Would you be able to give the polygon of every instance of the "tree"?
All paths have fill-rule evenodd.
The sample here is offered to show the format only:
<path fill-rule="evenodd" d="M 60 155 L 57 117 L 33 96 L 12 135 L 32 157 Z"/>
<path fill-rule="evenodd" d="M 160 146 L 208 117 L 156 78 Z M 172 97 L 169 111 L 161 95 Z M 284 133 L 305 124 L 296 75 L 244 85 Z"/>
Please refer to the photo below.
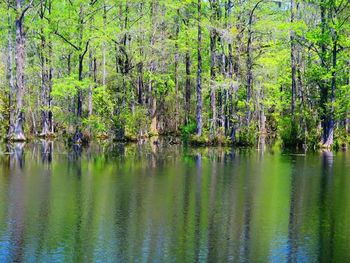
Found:
<path fill-rule="evenodd" d="M 284 146 L 299 147 L 309 146 L 330 148 L 346 142 L 348 137 L 349 90 L 350 32 L 349 14 L 350 10 L 348 1 L 318 0 L 311 1 L 217 0 L 204 1 L 194 0 L 179 1 L 158 0 L 113 1 L 109 0 L 15 1 L 0 2 L 0 10 L 4 17 L 0 22 L 1 30 L 0 49 L 5 67 L 0 67 L 0 122 L 8 131 L 0 135 L 13 140 L 25 140 L 25 135 L 49 137 L 54 130 L 56 136 L 69 136 L 76 145 L 94 138 L 106 138 L 118 140 L 135 140 L 156 135 L 181 135 L 192 143 L 254 145 L 259 137 L 281 138 Z"/>
<path fill-rule="evenodd" d="M 55 14 L 59 16 L 54 33 L 58 37 L 66 44 L 70 46 L 78 58 L 78 82 L 76 100 L 76 115 L 77 119 L 76 126 L 76 130 L 73 139 L 74 143 L 81 143 L 83 136 L 81 129 L 81 125 L 83 113 L 83 93 L 82 88 L 84 77 L 83 73 L 84 65 L 84 60 L 88 51 L 89 45 L 92 39 L 90 32 L 85 32 L 88 30 L 87 23 L 90 22 L 93 17 L 96 13 L 96 7 L 94 6 L 96 2 L 92 1 L 91 3 L 84 3 L 79 1 L 76 3 L 62 1 L 63 7 L 67 5 L 73 10 L 74 15 L 72 17 L 71 13 L 63 14 L 66 16 L 62 16 L 62 12 L 61 14 Z M 72 28 L 67 32 L 62 32 L 63 27 L 60 24 L 60 23 L 68 25 L 69 21 L 74 21 L 75 18 L 79 22 Z"/>
<path fill-rule="evenodd" d="M 198 62 L 197 69 L 197 85 L 196 89 L 197 97 L 197 108 L 196 112 L 197 130 L 197 136 L 201 136 L 202 134 L 202 53 L 201 55 L 202 49 L 202 36 L 201 15 L 201 0 L 198 0 L 197 4 L 198 16 L 198 29 L 197 50 L 197 64 Z"/>
<path fill-rule="evenodd" d="M 25 5 L 20 0 L 16 0 L 14 8 L 16 13 L 15 26 L 16 30 L 15 47 L 15 54 L 16 76 L 16 105 L 14 114 L 10 113 L 10 116 L 14 116 L 14 120 L 10 122 L 10 126 L 8 132 L 8 139 L 15 141 L 25 141 L 26 139 L 23 127 L 25 119 L 24 108 L 24 102 L 23 104 L 25 89 L 25 77 L 24 73 L 25 61 L 25 44 L 26 40 L 25 38 L 24 19 L 28 10 L 32 7 L 33 0 Z"/>

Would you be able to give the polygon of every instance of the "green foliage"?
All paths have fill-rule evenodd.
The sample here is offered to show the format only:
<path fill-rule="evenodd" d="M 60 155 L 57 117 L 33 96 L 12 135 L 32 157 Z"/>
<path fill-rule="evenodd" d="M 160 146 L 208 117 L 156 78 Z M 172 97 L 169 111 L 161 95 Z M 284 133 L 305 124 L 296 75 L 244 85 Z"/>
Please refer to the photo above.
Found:
<path fill-rule="evenodd" d="M 337 128 L 335 129 L 335 133 L 334 140 L 333 149 L 337 150 L 342 149 L 347 149 L 349 144 L 350 144 L 350 138 L 349 134 L 346 130 Z"/>
<path fill-rule="evenodd" d="M 196 133 L 197 127 L 195 122 L 194 121 L 190 121 L 188 124 L 184 125 L 180 128 L 182 137 L 186 140 L 188 140 L 188 138 L 192 135 Z"/>
<path fill-rule="evenodd" d="M 297 115 L 293 118 L 288 116 L 283 116 L 285 117 L 279 119 L 278 128 L 280 137 L 282 141 L 283 146 L 287 148 L 301 148 L 306 147 L 309 149 L 314 149 L 319 148 L 319 144 L 321 140 L 321 136 L 320 131 L 318 125 L 320 124 L 314 114 L 306 111 L 301 115 Z"/>
<path fill-rule="evenodd" d="M 102 86 L 99 87 L 93 88 L 92 93 L 93 106 L 93 110 L 94 114 L 100 116 L 106 123 L 110 123 L 111 119 L 111 117 L 113 114 L 113 106 L 114 108 L 112 96 L 109 92 L 106 87 Z"/>
<path fill-rule="evenodd" d="M 253 146 L 256 144 L 257 138 L 257 134 L 258 134 L 256 126 L 257 125 L 251 124 L 248 126 L 243 127 L 238 131 L 237 145 L 242 146 Z"/>
<path fill-rule="evenodd" d="M 98 134 L 106 133 L 109 131 L 109 127 L 100 116 L 92 115 L 91 115 L 88 117 L 83 119 L 83 126 L 84 130 L 86 130 L 90 131 L 94 134 L 100 135 Z"/>
<path fill-rule="evenodd" d="M 148 135 L 149 131 L 150 122 L 148 116 L 148 110 L 142 107 L 136 107 L 134 111 L 134 112 L 128 111 L 130 112 L 125 113 L 125 129 L 126 137 L 132 138 L 146 136 Z"/>
<path fill-rule="evenodd" d="M 284 116 L 286 117 L 281 118 L 279 122 L 279 133 L 284 147 L 290 148 L 291 147 L 302 147 L 306 140 L 304 131 L 300 128 L 300 123 L 296 120 L 295 119 L 288 116 Z"/>
<path fill-rule="evenodd" d="M 21 110 L 26 114 L 25 131 L 33 133 L 41 128 L 41 111 L 52 111 L 54 124 L 58 132 L 74 133 L 77 127 L 93 135 L 118 133 L 134 139 L 150 135 L 151 127 L 153 133 L 179 135 L 199 145 L 230 144 L 229 137 L 233 127 L 237 132 L 237 145 L 253 146 L 262 132 L 268 138 L 281 138 L 284 146 L 316 146 L 320 141 L 320 124 L 325 117 L 334 119 L 337 127 L 336 142 L 347 139 L 340 134 L 345 130 L 344 121 L 348 118 L 350 104 L 349 95 L 350 28 L 347 1 L 297 1 L 299 8 L 294 8 L 295 15 L 292 23 L 290 4 L 286 2 L 250 1 L 238 5 L 234 0 L 230 9 L 226 1 L 202 1 L 201 16 L 202 39 L 201 54 L 202 60 L 201 81 L 203 136 L 196 137 L 196 125 L 198 57 L 198 2 L 193 0 L 121 1 L 116 4 L 113 0 L 95 1 L 78 0 L 74 1 L 39 1 L 28 9 L 23 20 L 26 39 L 25 86 L 24 106 Z M 15 19 L 19 12 L 14 5 L 9 8 L 5 2 L 0 4 L 0 13 L 4 19 L 0 20 L 1 33 L 0 45 L 4 63 L 8 55 L 8 39 L 12 40 L 12 52 L 15 57 Z M 0 133 L 5 134 L 5 128 L 8 124 L 9 65 L 2 63 L 0 67 Z M 291 35 L 296 52 L 296 108 L 291 117 L 292 93 Z M 213 108 L 210 93 L 214 89 L 217 120 L 213 119 Z M 251 97 L 247 100 L 248 76 L 251 72 Z M 247 127 L 245 122 L 248 109 L 251 115 L 251 124 Z M 77 116 L 79 96 L 82 102 L 81 115 Z M 210 36 L 215 31 L 216 42 L 212 44 Z M 337 54 L 335 62 L 332 51 L 335 45 Z M 16 71 L 15 58 L 12 65 L 14 77 Z M 251 40 L 251 53 L 248 57 L 248 44 Z M 189 106 L 184 102 L 190 94 Z M 224 119 L 226 127 L 218 127 Z M 184 126 L 185 118 L 192 120 Z M 186 94 L 186 84 L 191 88 Z M 261 122 L 266 116 L 265 126 Z"/>

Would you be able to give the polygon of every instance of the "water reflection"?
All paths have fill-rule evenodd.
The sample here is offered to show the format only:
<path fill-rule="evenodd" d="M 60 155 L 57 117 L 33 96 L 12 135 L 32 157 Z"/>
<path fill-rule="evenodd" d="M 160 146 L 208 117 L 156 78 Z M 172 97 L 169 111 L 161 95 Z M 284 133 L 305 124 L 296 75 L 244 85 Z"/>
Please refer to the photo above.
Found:
<path fill-rule="evenodd" d="M 305 155 L 284 154 L 267 150 L 198 149 L 184 148 L 178 145 L 164 147 L 161 142 L 148 144 L 114 145 L 93 144 L 86 148 L 68 148 L 56 142 L 41 141 L 36 144 L 22 144 L 8 145 L 7 154 L 0 155 L 0 262 L 25 261 L 100 261 L 107 262 L 124 261 L 235 262 L 312 262 L 325 261 L 346 262 L 350 257 L 350 225 L 349 221 L 350 205 L 349 154 L 325 152 Z"/>
<path fill-rule="evenodd" d="M 50 164 L 52 160 L 53 146 L 53 141 L 41 140 L 41 157 L 43 165 L 45 163 Z"/>
<path fill-rule="evenodd" d="M 7 144 L 7 150 L 10 158 L 9 159 L 9 164 L 10 168 L 14 168 L 14 166 L 16 166 L 21 169 L 23 168 L 25 159 L 24 158 L 24 149 L 25 143 L 23 142 L 17 142 L 19 143 Z"/>

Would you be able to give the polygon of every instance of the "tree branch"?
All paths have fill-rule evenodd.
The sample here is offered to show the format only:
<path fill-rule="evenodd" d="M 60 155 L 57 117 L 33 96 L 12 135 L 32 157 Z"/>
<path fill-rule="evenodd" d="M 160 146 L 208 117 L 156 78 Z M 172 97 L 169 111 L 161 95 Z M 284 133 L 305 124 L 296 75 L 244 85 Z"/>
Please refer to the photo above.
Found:
<path fill-rule="evenodd" d="M 2 3 L 3 1 L 6 5 L 7 3 L 8 8 L 13 8 L 11 9 L 16 10 L 16 7 L 15 6 L 11 4 L 9 0 L 2 0 Z"/>
<path fill-rule="evenodd" d="M 88 50 L 89 44 L 91 39 L 89 39 L 86 43 L 84 53 L 83 51 L 81 58 L 82 56 L 82 60 L 86 54 Z"/>
<path fill-rule="evenodd" d="M 76 45 L 71 42 L 65 37 L 59 33 L 57 31 L 57 30 L 53 33 L 58 36 L 68 44 L 74 48 L 75 50 L 79 51 L 80 49 L 80 48 L 76 46 Z"/>
<path fill-rule="evenodd" d="M 25 14 L 29 9 L 32 5 L 34 0 L 31 0 L 26 7 L 25 7 L 21 13 L 19 20 L 22 21 Z"/>
<path fill-rule="evenodd" d="M 322 63 L 325 67 L 326 65 L 326 61 L 324 61 L 324 59 L 321 53 L 313 43 L 309 43 L 309 41 L 303 37 L 298 35 L 294 35 L 296 36 L 295 40 L 301 45 L 305 45 L 307 47 L 311 50 L 315 51 L 321 60 Z M 302 42 L 303 41 L 305 42 Z"/>

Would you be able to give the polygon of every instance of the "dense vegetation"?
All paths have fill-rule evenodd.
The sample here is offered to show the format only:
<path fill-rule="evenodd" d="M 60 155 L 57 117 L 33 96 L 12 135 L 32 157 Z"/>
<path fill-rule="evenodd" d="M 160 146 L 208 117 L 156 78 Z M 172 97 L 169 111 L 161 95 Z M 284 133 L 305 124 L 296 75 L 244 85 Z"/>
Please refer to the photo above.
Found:
<path fill-rule="evenodd" d="M 25 140 L 34 136 L 49 137 L 63 134 L 78 143 L 95 138 L 107 138 L 119 140 L 131 140 L 159 134 L 181 135 L 195 143 L 235 143 L 241 145 L 254 145 L 258 137 L 280 138 L 285 146 L 320 146 L 329 148 L 335 145 L 347 144 L 350 100 L 350 2 L 345 0 L 274 1 L 262 0 L 56 0 L 7 0 L 0 3 L 1 24 L 0 110 L 2 138 L 13 140 Z"/>

